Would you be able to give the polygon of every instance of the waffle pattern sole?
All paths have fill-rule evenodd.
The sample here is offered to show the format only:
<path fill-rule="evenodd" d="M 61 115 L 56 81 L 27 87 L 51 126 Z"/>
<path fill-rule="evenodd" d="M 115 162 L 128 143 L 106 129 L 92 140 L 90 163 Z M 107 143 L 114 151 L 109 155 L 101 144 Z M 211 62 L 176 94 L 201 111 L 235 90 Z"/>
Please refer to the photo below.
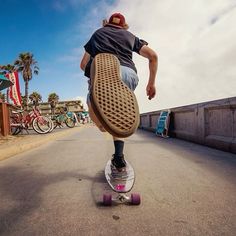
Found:
<path fill-rule="evenodd" d="M 133 134 L 137 128 L 139 124 L 140 119 L 138 106 L 137 101 L 135 95 L 123 82 L 120 77 L 120 65 L 119 61 L 116 56 L 108 53 L 101 53 L 96 56 L 93 61 L 91 68 L 91 96 L 90 98 L 92 107 L 96 113 L 97 117 L 107 132 L 117 137 L 127 137 Z"/>

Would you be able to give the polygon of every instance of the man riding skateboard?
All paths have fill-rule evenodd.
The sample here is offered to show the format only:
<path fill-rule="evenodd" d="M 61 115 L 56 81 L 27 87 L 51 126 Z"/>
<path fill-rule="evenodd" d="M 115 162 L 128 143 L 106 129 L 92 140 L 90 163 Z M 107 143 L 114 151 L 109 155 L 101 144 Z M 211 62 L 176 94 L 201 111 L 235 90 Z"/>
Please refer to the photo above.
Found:
<path fill-rule="evenodd" d="M 87 102 L 90 116 L 93 121 L 102 132 L 107 131 L 113 136 L 115 151 L 111 162 L 114 168 L 119 172 L 125 171 L 126 164 L 123 151 L 124 149 L 124 137 L 128 137 L 134 132 L 138 125 L 139 119 L 138 107 L 136 99 L 133 93 L 138 83 L 139 79 L 137 75 L 137 70 L 132 59 L 133 51 L 149 60 L 149 77 L 146 88 L 146 94 L 149 100 L 155 97 L 156 94 L 155 81 L 158 63 L 158 57 L 154 50 L 147 46 L 147 42 L 137 37 L 128 31 L 128 26 L 123 15 L 119 13 L 113 13 L 109 19 L 103 23 L 103 27 L 95 31 L 88 42 L 84 46 L 85 52 L 81 61 L 80 67 L 85 72 L 85 76 L 89 78 L 89 92 Z M 109 78 L 104 80 L 104 76 Z"/>

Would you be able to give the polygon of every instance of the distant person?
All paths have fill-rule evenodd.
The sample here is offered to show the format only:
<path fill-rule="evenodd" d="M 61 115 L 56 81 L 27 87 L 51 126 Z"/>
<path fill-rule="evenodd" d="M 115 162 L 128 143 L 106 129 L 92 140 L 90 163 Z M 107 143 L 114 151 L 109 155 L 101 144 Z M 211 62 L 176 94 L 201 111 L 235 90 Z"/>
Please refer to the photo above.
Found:
<path fill-rule="evenodd" d="M 114 13 L 109 19 L 109 21 L 103 21 L 103 27 L 95 31 L 88 42 L 84 45 L 85 52 L 81 61 L 80 67 L 85 72 L 85 76 L 90 77 L 90 68 L 95 56 L 101 53 L 109 53 L 115 55 L 119 60 L 120 64 L 121 78 L 126 85 L 133 91 L 134 91 L 138 83 L 139 79 L 137 75 L 137 70 L 132 59 L 133 51 L 149 60 L 149 77 L 146 88 L 146 93 L 149 99 L 154 98 L 156 94 L 155 81 L 158 63 L 158 57 L 154 50 L 147 46 L 149 44 L 145 41 L 140 39 L 130 32 L 128 30 L 128 26 L 123 15 L 119 13 Z M 124 149 L 124 138 L 113 137 L 115 150 L 111 163 L 120 172 L 125 171 L 126 164 L 123 151 Z M 101 131 L 105 131 L 98 118 L 96 113 L 91 106 L 89 95 L 88 100 L 89 114 L 91 118 Z"/>

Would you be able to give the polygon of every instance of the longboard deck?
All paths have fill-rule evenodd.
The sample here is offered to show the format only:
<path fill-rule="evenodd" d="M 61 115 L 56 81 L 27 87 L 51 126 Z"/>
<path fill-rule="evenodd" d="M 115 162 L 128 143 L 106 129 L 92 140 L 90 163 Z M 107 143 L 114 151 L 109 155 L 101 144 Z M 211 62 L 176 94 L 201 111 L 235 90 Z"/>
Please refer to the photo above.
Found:
<path fill-rule="evenodd" d="M 126 173 L 124 177 L 114 177 L 112 176 L 111 161 L 109 160 L 106 165 L 105 170 L 105 176 L 108 183 L 112 190 L 118 193 L 125 193 L 129 192 L 132 188 L 134 184 L 135 178 L 134 170 L 130 164 L 126 161 Z"/>

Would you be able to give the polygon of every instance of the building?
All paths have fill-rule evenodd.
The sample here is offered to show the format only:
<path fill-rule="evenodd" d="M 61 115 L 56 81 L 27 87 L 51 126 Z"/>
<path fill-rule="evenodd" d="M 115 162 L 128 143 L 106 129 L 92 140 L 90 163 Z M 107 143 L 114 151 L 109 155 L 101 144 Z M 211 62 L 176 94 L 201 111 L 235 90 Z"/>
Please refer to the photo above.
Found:
<path fill-rule="evenodd" d="M 67 110 L 71 112 L 75 112 L 77 115 L 80 111 L 81 112 L 85 111 L 83 107 L 83 105 L 80 100 L 69 100 L 67 101 L 59 101 L 56 105 L 55 112 L 56 114 L 59 113 L 60 109 L 63 108 L 67 108 Z M 42 115 L 52 114 L 51 113 L 51 108 L 50 103 L 46 102 L 44 102 L 39 104 L 39 108 L 41 111 Z"/>

